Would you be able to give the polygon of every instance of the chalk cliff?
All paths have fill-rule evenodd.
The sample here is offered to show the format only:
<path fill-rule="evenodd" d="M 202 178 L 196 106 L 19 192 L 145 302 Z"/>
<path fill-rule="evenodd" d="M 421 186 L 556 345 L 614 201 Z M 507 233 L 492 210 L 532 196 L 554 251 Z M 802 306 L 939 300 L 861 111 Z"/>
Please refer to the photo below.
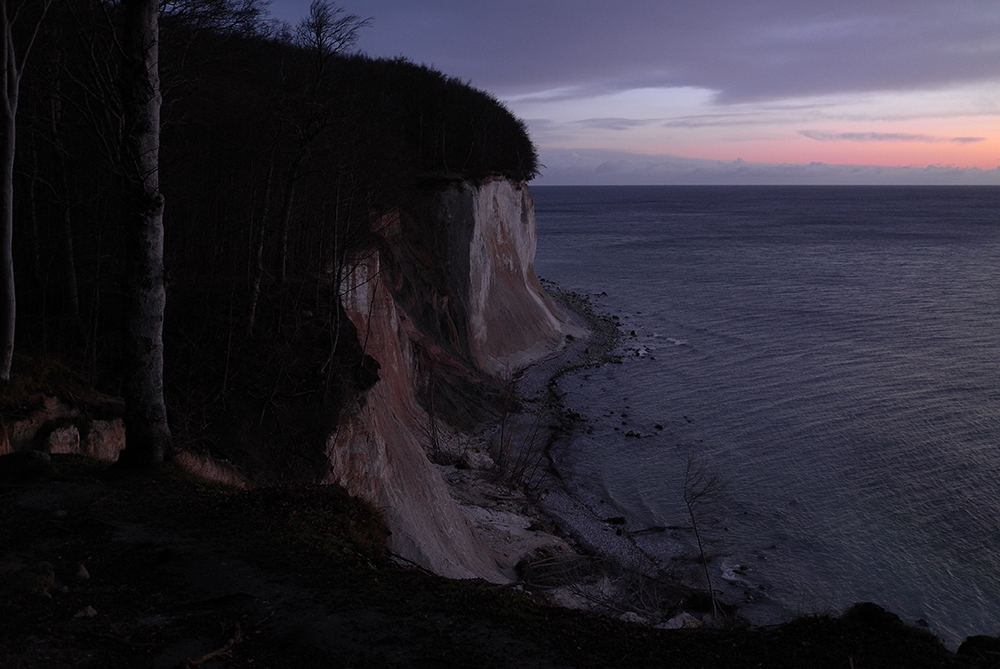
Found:
<path fill-rule="evenodd" d="M 501 377 L 560 347 L 572 327 L 541 287 L 533 270 L 536 236 L 533 202 L 525 185 L 498 178 L 478 184 L 462 181 L 438 181 L 420 186 L 405 205 L 381 218 L 377 251 L 357 255 L 344 282 L 344 307 L 367 354 L 379 362 L 379 378 L 341 418 L 337 431 L 328 439 L 329 478 L 386 511 L 393 551 L 444 576 L 463 578 L 478 577 L 500 582 L 512 577 L 512 565 L 503 563 L 489 550 L 451 499 L 443 480 L 425 455 L 433 420 L 443 420 L 467 429 L 491 417 L 490 398 L 499 391 Z"/>

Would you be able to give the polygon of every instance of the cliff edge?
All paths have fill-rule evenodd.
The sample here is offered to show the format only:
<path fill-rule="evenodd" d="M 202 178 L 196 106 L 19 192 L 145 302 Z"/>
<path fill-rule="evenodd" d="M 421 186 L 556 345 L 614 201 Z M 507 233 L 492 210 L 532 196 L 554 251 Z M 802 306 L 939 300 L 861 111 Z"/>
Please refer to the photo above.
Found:
<path fill-rule="evenodd" d="M 406 204 L 382 216 L 373 248 L 354 257 L 344 280 L 343 304 L 367 355 L 379 363 L 379 380 L 346 409 L 326 446 L 330 467 L 327 478 L 384 510 L 391 533 L 390 549 L 443 576 L 504 582 L 513 578 L 513 566 L 490 551 L 449 495 L 447 487 L 426 455 L 438 420 L 468 430 L 495 417 L 495 405 L 505 376 L 561 347 L 574 327 L 544 292 L 534 272 L 536 233 L 533 203 L 526 185 L 497 177 L 479 184 L 457 180 L 438 180 L 416 187 Z"/>

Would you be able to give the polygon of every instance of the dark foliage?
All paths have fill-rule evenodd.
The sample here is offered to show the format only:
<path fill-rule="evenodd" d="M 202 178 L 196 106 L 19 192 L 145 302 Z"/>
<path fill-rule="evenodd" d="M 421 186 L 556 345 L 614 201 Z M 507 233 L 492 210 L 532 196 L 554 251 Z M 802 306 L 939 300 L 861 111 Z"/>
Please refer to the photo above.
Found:
<path fill-rule="evenodd" d="M 241 462 L 251 470 L 295 478 L 315 471 L 322 458 L 322 434 L 345 401 L 377 380 L 377 364 L 365 355 L 341 305 L 341 282 L 353 261 L 380 248 L 378 221 L 419 183 L 433 177 L 484 179 L 496 174 L 523 181 L 537 174 L 537 155 L 523 124 L 492 96 L 428 68 L 403 61 L 316 52 L 268 23 L 258 0 L 173 0 L 164 4 L 160 51 L 163 96 L 160 181 L 165 200 L 168 301 L 165 337 L 167 398 L 175 441 L 184 446 L 199 445 Z M 15 260 L 19 298 L 18 352 L 63 359 L 107 393 L 120 393 L 123 204 L 117 145 L 122 106 L 117 84 L 117 2 L 78 0 L 57 5 L 43 28 L 22 85 L 16 185 Z"/>
<path fill-rule="evenodd" d="M 346 83 L 360 106 L 384 110 L 386 128 L 394 137 L 394 143 L 402 147 L 406 162 L 422 172 L 446 173 L 480 179 L 491 174 L 501 174 L 516 180 L 530 180 L 538 174 L 538 157 L 524 124 L 493 96 L 426 66 L 414 64 L 404 59 L 374 60 L 355 56 L 342 62 Z"/>

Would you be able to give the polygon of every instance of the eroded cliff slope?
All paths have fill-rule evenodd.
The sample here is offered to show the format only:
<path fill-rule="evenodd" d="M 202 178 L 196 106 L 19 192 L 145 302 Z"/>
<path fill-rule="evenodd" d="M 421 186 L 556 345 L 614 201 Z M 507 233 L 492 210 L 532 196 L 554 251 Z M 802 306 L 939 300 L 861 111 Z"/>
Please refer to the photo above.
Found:
<path fill-rule="evenodd" d="M 526 185 L 498 178 L 479 184 L 450 180 L 423 185 L 404 206 L 382 217 L 377 251 L 357 255 L 344 284 L 344 306 L 368 355 L 379 363 L 379 380 L 347 409 L 326 447 L 331 465 L 328 479 L 384 509 L 392 535 L 392 550 L 444 576 L 508 580 L 512 567 L 493 555 L 449 496 L 442 479 L 425 455 L 435 419 L 468 429 L 494 416 L 491 401 L 500 391 L 502 377 L 560 347 L 573 327 L 541 288 L 533 268 L 536 234 L 533 204 Z"/>

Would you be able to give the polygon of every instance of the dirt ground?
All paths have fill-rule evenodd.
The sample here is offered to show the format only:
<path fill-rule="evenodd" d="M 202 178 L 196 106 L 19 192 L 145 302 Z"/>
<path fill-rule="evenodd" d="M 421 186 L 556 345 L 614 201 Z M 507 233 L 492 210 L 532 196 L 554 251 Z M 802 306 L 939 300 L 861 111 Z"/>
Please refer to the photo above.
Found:
<path fill-rule="evenodd" d="M 553 606 L 546 595 L 477 581 L 450 581 L 399 563 L 384 553 L 385 533 L 374 512 L 336 488 L 306 486 L 236 490 L 206 485 L 167 471 L 154 474 L 121 474 L 78 456 L 52 456 L 56 472 L 33 481 L 0 483 L 0 666 L 13 668 L 110 667 L 833 667 L 837 668 L 990 666 L 987 654 L 979 665 L 967 664 L 924 632 L 903 626 L 876 607 L 862 607 L 844 618 L 808 617 L 777 628 L 742 630 L 662 630 Z"/>

